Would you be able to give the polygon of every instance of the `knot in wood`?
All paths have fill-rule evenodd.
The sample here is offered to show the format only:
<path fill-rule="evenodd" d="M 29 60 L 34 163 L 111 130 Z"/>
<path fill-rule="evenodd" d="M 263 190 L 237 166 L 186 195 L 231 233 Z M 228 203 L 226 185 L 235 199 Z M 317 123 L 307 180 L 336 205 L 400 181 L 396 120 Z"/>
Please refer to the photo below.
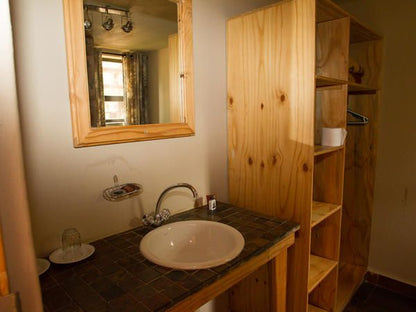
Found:
<path fill-rule="evenodd" d="M 253 164 L 253 161 L 251 157 L 249 157 L 248 160 L 248 164 L 251 165 Z"/>

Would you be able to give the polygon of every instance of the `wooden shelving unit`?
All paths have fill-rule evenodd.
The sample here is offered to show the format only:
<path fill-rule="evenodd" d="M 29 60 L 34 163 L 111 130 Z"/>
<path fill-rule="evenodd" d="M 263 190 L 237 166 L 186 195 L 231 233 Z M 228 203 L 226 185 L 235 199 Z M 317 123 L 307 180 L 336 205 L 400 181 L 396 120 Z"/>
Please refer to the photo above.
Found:
<path fill-rule="evenodd" d="M 230 19 L 227 24 L 228 122 L 229 196 L 231 203 L 273 216 L 290 219 L 301 225 L 294 247 L 289 252 L 287 311 L 321 311 L 341 312 L 361 282 L 368 264 L 368 255 L 376 153 L 381 59 L 381 38 L 359 22 L 347 12 L 329 0 L 294 0 L 280 2 Z M 347 141 L 343 146 L 329 147 L 321 146 L 321 131 L 323 127 L 348 129 Z M 371 122 L 363 127 L 347 126 L 347 108 L 368 117 Z M 349 78 L 349 66 L 352 62 L 361 66 L 365 71 L 360 84 Z M 311 47 L 316 49 L 295 49 L 294 46 Z M 316 12 L 309 9 L 316 4 Z"/>
<path fill-rule="evenodd" d="M 308 305 L 308 312 L 329 312 L 325 310 L 318 307 L 312 305 Z"/>
<path fill-rule="evenodd" d="M 335 204 L 325 203 L 323 202 L 313 201 L 312 208 L 311 223 L 311 227 L 313 227 L 319 224 L 319 223 L 327 218 L 341 209 L 341 205 Z"/>
<path fill-rule="evenodd" d="M 347 84 L 349 82 L 345 80 L 331 78 L 317 75 L 315 79 L 316 81 L 316 87 L 319 88 L 337 85 Z"/>
<path fill-rule="evenodd" d="M 308 293 L 312 292 L 319 284 L 337 265 L 337 261 L 332 260 L 317 256 L 313 255 L 310 255 L 310 264 L 308 284 Z"/>
<path fill-rule="evenodd" d="M 377 91 L 377 89 L 373 87 L 367 85 L 355 83 L 353 82 L 348 82 L 348 93 L 351 94 L 357 94 L 355 95 L 364 94 L 375 94 Z"/>
<path fill-rule="evenodd" d="M 340 150 L 344 148 L 344 146 L 333 147 L 327 146 L 315 145 L 314 150 L 314 156 L 318 156 L 323 155 L 325 154 L 334 152 Z"/>
<path fill-rule="evenodd" d="M 339 268 L 339 278 L 341 282 L 338 286 L 336 306 L 336 311 L 342 311 L 349 301 L 352 295 L 357 289 L 363 279 L 365 274 L 367 270 L 366 267 L 363 267 L 355 265 L 343 263 Z"/>

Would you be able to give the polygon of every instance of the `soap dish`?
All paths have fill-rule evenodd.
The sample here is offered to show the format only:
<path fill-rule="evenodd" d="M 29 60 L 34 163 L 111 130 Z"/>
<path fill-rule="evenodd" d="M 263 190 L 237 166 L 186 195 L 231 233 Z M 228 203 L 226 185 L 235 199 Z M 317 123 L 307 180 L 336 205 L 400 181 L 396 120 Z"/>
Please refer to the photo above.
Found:
<path fill-rule="evenodd" d="M 142 193 L 143 192 L 143 188 L 140 184 L 132 183 L 125 183 L 127 184 L 118 185 L 108 188 L 103 191 L 103 196 L 106 200 L 113 201 L 118 201 L 126 199 L 130 197 L 138 195 Z"/>

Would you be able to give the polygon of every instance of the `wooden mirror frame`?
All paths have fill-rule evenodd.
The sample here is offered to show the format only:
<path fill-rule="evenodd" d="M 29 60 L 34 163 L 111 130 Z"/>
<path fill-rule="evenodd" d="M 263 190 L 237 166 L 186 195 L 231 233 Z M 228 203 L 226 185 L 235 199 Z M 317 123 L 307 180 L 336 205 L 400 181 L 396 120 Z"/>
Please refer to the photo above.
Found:
<path fill-rule="evenodd" d="M 63 0 L 67 60 L 73 139 L 74 147 L 81 147 L 110 144 L 157 139 L 181 137 L 194 135 L 195 131 L 194 120 L 193 75 L 193 50 L 192 27 L 192 0 L 178 0 L 178 11 L 179 63 L 183 66 L 180 76 L 183 80 L 183 93 L 182 98 L 184 110 L 184 123 L 155 124 L 120 126 L 103 127 L 91 128 L 87 70 L 85 41 L 83 7 L 83 0 Z"/>

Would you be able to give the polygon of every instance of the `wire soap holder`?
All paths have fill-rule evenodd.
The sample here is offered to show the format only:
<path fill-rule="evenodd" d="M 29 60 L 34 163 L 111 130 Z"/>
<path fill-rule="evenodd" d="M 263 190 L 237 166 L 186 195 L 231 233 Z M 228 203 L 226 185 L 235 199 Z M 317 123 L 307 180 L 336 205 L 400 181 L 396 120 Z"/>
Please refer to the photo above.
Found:
<path fill-rule="evenodd" d="M 118 178 L 115 174 L 113 178 L 115 186 L 108 188 L 103 191 L 103 196 L 106 200 L 113 201 L 120 201 L 140 194 L 144 191 L 142 185 L 135 183 L 128 183 L 119 185 L 118 182 Z"/>

